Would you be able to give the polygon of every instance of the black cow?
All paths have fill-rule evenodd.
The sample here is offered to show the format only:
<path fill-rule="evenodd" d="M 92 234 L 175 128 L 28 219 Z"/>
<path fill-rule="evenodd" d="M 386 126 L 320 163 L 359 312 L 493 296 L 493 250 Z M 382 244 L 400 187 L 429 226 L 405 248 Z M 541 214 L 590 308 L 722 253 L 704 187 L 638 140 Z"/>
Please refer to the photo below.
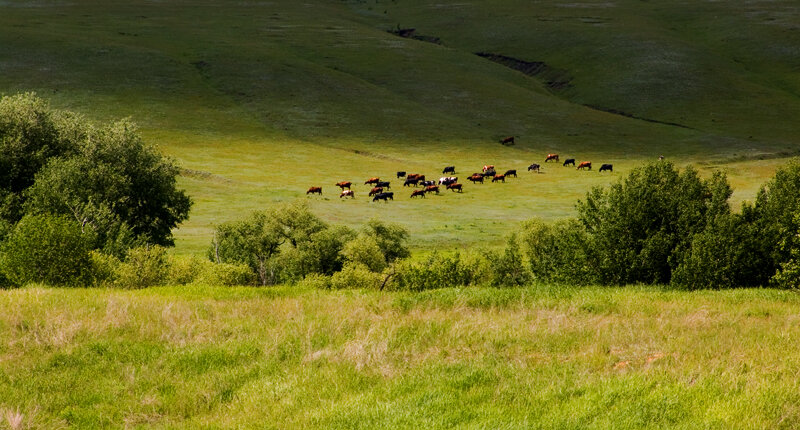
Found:
<path fill-rule="evenodd" d="M 494 169 L 490 169 L 486 171 L 483 174 L 484 177 L 493 177 L 497 174 L 495 170 Z"/>
<path fill-rule="evenodd" d="M 436 182 L 432 180 L 428 180 L 430 181 L 421 181 L 420 184 L 421 186 L 425 186 L 425 187 L 429 186 L 436 185 Z"/>
<path fill-rule="evenodd" d="M 419 181 L 418 179 L 413 179 L 407 178 L 404 183 L 404 187 L 412 185 L 417 186 L 417 185 Z"/>
<path fill-rule="evenodd" d="M 388 181 L 380 181 L 375 184 L 376 187 L 382 187 L 386 189 L 390 189 L 390 182 Z"/>
<path fill-rule="evenodd" d="M 393 200 L 393 192 L 383 192 L 374 196 L 373 201 L 374 202 L 378 200 L 385 200 L 383 201 Z"/>
<path fill-rule="evenodd" d="M 563 166 L 565 166 L 570 165 L 575 166 L 575 159 L 573 158 L 569 158 L 571 159 L 566 159 L 563 164 Z"/>
<path fill-rule="evenodd" d="M 515 169 L 511 169 L 513 170 L 507 170 L 504 174 L 505 177 L 514 176 L 515 178 L 517 177 L 517 173 Z"/>
<path fill-rule="evenodd" d="M 452 173 L 455 174 L 455 167 L 453 166 L 448 166 L 443 169 L 442 174 Z"/>
<path fill-rule="evenodd" d="M 606 170 L 613 172 L 613 165 L 611 164 L 602 164 L 599 170 L 599 172 L 602 172 Z"/>
<path fill-rule="evenodd" d="M 406 176 L 406 172 L 404 171 L 398 171 L 397 174 L 397 178 L 401 178 Z"/>
<path fill-rule="evenodd" d="M 533 164 L 532 164 L 528 167 L 528 171 L 537 171 L 535 172 L 540 173 L 540 165 L 535 163 Z"/>

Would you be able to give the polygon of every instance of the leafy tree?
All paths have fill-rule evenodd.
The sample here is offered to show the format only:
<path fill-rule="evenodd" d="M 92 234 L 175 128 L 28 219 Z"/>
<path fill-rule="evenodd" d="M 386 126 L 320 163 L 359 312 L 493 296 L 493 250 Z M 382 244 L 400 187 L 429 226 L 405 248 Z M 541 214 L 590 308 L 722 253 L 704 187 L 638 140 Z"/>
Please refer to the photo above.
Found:
<path fill-rule="evenodd" d="M 215 235 L 209 255 L 212 260 L 220 263 L 243 263 L 248 265 L 258 276 L 261 285 L 266 285 L 275 281 L 274 269 L 268 265 L 270 259 L 278 253 L 284 238 L 281 234 L 275 221 L 266 211 L 253 212 L 247 219 L 221 224 L 216 228 Z"/>
<path fill-rule="evenodd" d="M 761 188 L 752 207 L 743 207 L 743 213 L 755 226 L 758 233 L 758 252 L 752 256 L 761 260 L 762 270 L 759 274 L 759 278 L 765 281 L 775 274 L 783 264 L 791 260 L 793 250 L 800 248 L 800 239 L 796 234 L 800 229 L 800 218 L 796 216 L 800 211 L 800 160 L 794 159 L 784 167 L 777 170 L 774 177 Z"/>
<path fill-rule="evenodd" d="M 490 285 L 496 287 L 516 287 L 525 285 L 531 281 L 530 272 L 528 272 L 524 263 L 521 251 L 514 233 L 509 238 L 505 249 L 502 254 L 494 255 L 490 255 L 490 260 L 492 272 Z"/>
<path fill-rule="evenodd" d="M 145 145 L 130 122 L 121 121 L 103 128 L 90 131 L 86 140 L 82 141 L 75 156 L 52 158 L 36 175 L 34 184 L 25 191 L 27 211 L 34 213 L 48 213 L 69 215 L 82 225 L 89 225 L 97 232 L 101 247 L 118 248 L 132 245 L 135 237 L 151 243 L 167 246 L 173 244 L 172 229 L 188 217 L 191 200 L 182 190 L 177 189 L 176 180 L 179 170 L 172 161 L 164 158 L 152 147 Z"/>
<path fill-rule="evenodd" d="M 376 272 L 382 272 L 387 266 L 386 259 L 374 236 L 362 233 L 345 245 L 342 253 L 348 262 L 358 263 L 362 264 L 371 271 Z"/>
<path fill-rule="evenodd" d="M 78 143 L 84 139 L 86 134 L 82 119 L 74 114 L 52 110 L 47 103 L 32 93 L 26 93 L 0 98 L 0 218 L 12 223 L 19 221 L 23 215 L 22 206 L 24 202 L 21 193 L 33 184 L 36 173 L 53 157 L 69 156 L 77 151 Z"/>
<path fill-rule="evenodd" d="M 373 219 L 368 222 L 364 229 L 365 234 L 373 237 L 376 243 L 380 249 L 387 263 L 391 263 L 398 259 L 409 257 L 410 253 L 406 243 L 408 236 L 408 231 L 396 224 L 388 224 L 378 220 Z"/>
<path fill-rule="evenodd" d="M 3 272 L 14 285 L 22 285 L 32 282 L 38 282 L 54 285 L 76 286 L 89 284 L 91 279 L 91 260 L 89 254 L 94 238 L 82 231 L 78 224 L 66 217 L 45 215 L 27 215 L 19 222 L 3 245 L 0 263 Z"/>
<path fill-rule="evenodd" d="M 600 282 L 611 284 L 641 283 L 669 283 L 673 272 L 690 246 L 692 238 L 705 228 L 708 214 L 724 213 L 730 191 L 724 176 L 717 176 L 709 181 L 702 180 L 691 166 L 680 173 L 672 163 L 659 162 L 635 169 L 625 178 L 607 189 L 595 188 L 587 194 L 586 199 L 578 203 L 579 219 L 592 239 Z"/>

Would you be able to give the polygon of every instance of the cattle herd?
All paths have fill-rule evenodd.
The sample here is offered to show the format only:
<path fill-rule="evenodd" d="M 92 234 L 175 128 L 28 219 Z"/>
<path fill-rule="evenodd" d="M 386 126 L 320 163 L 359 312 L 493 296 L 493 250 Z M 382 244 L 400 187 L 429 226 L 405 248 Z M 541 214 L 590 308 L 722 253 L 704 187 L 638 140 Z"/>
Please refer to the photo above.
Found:
<path fill-rule="evenodd" d="M 396 177 L 404 180 L 403 187 L 414 187 L 410 197 L 425 197 L 429 192 L 439 194 L 442 187 L 453 192 L 463 192 L 463 185 L 458 182 L 458 176 L 444 176 L 436 180 L 426 180 L 426 175 L 398 171 Z M 507 170 L 502 174 L 498 174 L 494 165 L 484 165 L 482 171 L 474 173 L 466 178 L 474 184 L 479 183 L 483 184 L 487 179 L 493 182 L 505 182 L 507 178 L 517 177 L 517 171 L 513 169 Z M 378 177 L 371 177 L 363 183 L 371 187 L 368 195 L 374 201 L 383 201 L 394 200 L 394 193 L 391 189 L 391 181 L 383 181 Z M 340 198 L 348 197 L 355 198 L 355 192 L 351 189 L 352 181 L 342 181 L 334 184 L 340 188 Z M 577 164 L 576 170 L 592 170 L 592 163 L 587 160 Z M 312 185 L 305 194 L 322 194 L 322 187 Z M 456 175 L 455 166 L 447 166 L 442 170 L 443 175 Z M 548 154 L 545 159 L 545 163 L 552 161 L 556 163 L 560 161 L 558 154 Z M 575 167 L 577 161 L 573 158 L 568 158 L 561 164 L 565 167 L 570 166 Z M 613 164 L 602 164 L 598 172 L 608 171 L 613 172 Z M 540 173 L 541 165 L 533 162 L 527 170 Z"/>

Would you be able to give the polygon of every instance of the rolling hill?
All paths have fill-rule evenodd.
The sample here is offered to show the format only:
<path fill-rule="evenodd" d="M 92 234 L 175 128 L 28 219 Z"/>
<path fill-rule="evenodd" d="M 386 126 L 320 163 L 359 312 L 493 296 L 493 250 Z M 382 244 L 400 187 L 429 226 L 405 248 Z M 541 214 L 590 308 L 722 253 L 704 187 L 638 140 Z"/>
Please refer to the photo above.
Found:
<path fill-rule="evenodd" d="M 179 252 L 201 252 L 209 242 L 213 225 L 278 202 L 302 198 L 309 185 L 323 185 L 326 194 L 308 202 L 328 221 L 355 224 L 375 216 L 407 225 L 421 247 L 497 242 L 513 222 L 533 216 L 556 218 L 572 214 L 574 202 L 591 186 L 610 183 L 615 178 L 548 165 L 541 175 L 526 175 L 512 184 L 469 187 L 463 195 L 433 196 L 419 203 L 404 196 L 387 206 L 367 202 L 365 188 L 357 188 L 357 201 L 344 203 L 334 195 L 333 183 L 344 179 L 359 183 L 371 176 L 390 177 L 399 169 L 437 175 L 445 165 L 455 164 L 463 177 L 487 163 L 519 170 L 553 152 L 615 165 L 616 174 L 661 155 L 708 170 L 726 168 L 737 191 L 735 201 L 748 199 L 784 157 L 796 154 L 800 100 L 800 7 L 789 1 L 710 2 L 668 1 L 565 2 L 551 1 L 436 2 L 423 0 L 178 2 L 22 1 L 0 0 L 0 94 L 34 90 L 57 107 L 75 110 L 101 122 L 131 115 L 146 137 L 186 168 L 182 183 L 197 201 L 191 218 L 177 233 Z M 515 147 L 501 146 L 498 140 L 511 134 L 518 138 Z"/>

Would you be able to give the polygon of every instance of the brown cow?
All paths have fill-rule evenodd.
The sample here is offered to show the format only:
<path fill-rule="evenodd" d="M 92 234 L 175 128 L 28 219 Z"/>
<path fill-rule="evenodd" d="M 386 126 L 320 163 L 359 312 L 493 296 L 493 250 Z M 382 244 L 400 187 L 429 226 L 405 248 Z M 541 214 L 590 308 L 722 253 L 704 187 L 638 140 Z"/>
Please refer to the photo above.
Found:
<path fill-rule="evenodd" d="M 427 193 L 428 192 L 434 192 L 438 194 L 439 194 L 440 188 L 439 190 L 439 186 L 433 185 L 429 185 L 431 186 L 427 186 L 424 191 Z"/>
<path fill-rule="evenodd" d="M 343 190 L 340 195 L 340 198 L 345 197 L 349 197 L 354 198 L 354 192 L 351 190 Z"/>
<path fill-rule="evenodd" d="M 579 169 L 589 168 L 587 169 L 590 170 L 591 170 L 592 166 L 591 162 L 585 161 L 579 164 L 576 170 Z"/>
<path fill-rule="evenodd" d="M 484 179 L 483 175 L 476 173 L 467 178 L 474 183 L 479 182 L 482 184 L 484 183 Z"/>
<path fill-rule="evenodd" d="M 490 170 L 493 170 L 495 166 L 493 165 L 484 165 L 482 170 L 484 171 L 482 172 L 486 172 Z"/>
<path fill-rule="evenodd" d="M 315 187 L 313 186 L 309 188 L 306 194 L 312 194 L 316 193 L 321 195 L 322 193 L 322 188 L 320 187 Z"/>
<path fill-rule="evenodd" d="M 493 176 L 492 181 L 493 183 L 499 181 L 505 182 L 505 175 L 501 175 L 500 174 Z"/>
<path fill-rule="evenodd" d="M 447 189 L 449 189 L 453 191 L 458 190 L 458 192 L 463 192 L 462 188 L 462 184 L 458 183 L 455 183 L 447 185 Z"/>
<path fill-rule="evenodd" d="M 420 177 L 424 177 L 422 176 L 424 175 L 411 173 L 406 175 L 406 180 L 421 180 Z"/>
<path fill-rule="evenodd" d="M 501 140 L 500 142 L 505 145 L 514 145 L 515 143 L 515 138 L 514 136 L 510 136 Z"/>
<path fill-rule="evenodd" d="M 376 177 L 373 177 L 369 179 L 363 184 L 369 184 L 373 185 L 378 183 L 379 181 L 380 183 L 380 178 Z"/>
<path fill-rule="evenodd" d="M 340 187 L 343 191 L 345 188 L 350 189 L 352 183 L 348 181 L 342 181 L 335 184 L 335 185 Z"/>
<path fill-rule="evenodd" d="M 411 199 L 412 198 L 416 196 L 420 196 L 424 198 L 426 193 L 425 194 L 425 190 L 414 190 L 411 195 Z"/>
<path fill-rule="evenodd" d="M 560 155 L 551 153 L 546 156 L 545 162 L 547 162 L 551 160 L 558 161 L 559 161 L 559 156 Z"/>
<path fill-rule="evenodd" d="M 369 197 L 373 197 L 372 196 L 380 193 L 384 191 L 383 187 L 373 187 L 369 193 Z"/>

